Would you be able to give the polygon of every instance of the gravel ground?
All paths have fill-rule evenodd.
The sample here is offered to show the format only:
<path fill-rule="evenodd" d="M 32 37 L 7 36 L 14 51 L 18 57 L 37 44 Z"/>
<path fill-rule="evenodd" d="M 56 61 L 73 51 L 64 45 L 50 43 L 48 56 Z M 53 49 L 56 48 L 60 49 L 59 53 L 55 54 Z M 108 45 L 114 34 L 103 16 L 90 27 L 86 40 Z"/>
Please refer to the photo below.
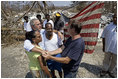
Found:
<path fill-rule="evenodd" d="M 28 59 L 26 54 L 24 53 L 23 42 L 20 43 L 15 45 L 11 45 L 8 47 L 1 47 L 1 78 L 28 78 L 28 77 L 30 78 L 31 76 L 29 72 L 28 65 L 29 60 Z M 82 59 L 81 64 L 78 71 L 77 77 L 82 78 L 100 78 L 99 75 L 99 73 L 101 69 L 104 56 L 104 53 L 102 51 L 102 46 L 101 42 L 98 42 L 98 43 L 93 54 L 88 54 L 84 53 L 84 55 Z M 116 67 L 114 71 L 116 78 L 117 76 L 117 68 Z M 104 78 L 110 78 L 107 74 Z M 59 77 L 57 73 L 57 72 L 56 70 L 57 77 Z"/>

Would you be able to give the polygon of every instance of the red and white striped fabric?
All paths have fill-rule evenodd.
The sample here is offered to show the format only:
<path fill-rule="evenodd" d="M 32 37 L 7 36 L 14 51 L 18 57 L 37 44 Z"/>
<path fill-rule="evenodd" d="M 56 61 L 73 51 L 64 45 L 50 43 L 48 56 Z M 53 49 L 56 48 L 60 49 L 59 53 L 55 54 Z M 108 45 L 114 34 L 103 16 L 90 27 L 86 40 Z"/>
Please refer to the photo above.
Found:
<path fill-rule="evenodd" d="M 99 27 L 101 14 L 103 5 L 104 5 L 104 3 L 99 1 L 94 1 L 96 2 L 93 2 L 89 5 L 76 15 L 71 18 L 72 19 L 77 20 L 82 24 L 81 37 L 84 39 L 85 43 L 85 53 L 93 53 L 94 50 L 97 43 L 97 40 Z M 69 36 L 67 32 L 67 29 L 64 29 L 65 35 L 64 36 L 66 41 Z"/>

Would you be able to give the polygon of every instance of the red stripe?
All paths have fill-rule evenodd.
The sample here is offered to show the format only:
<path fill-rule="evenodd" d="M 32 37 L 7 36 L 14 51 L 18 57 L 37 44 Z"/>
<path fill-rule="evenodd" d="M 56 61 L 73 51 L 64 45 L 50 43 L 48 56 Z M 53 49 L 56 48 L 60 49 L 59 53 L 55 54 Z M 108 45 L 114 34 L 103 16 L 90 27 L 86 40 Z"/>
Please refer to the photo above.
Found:
<path fill-rule="evenodd" d="M 101 3 L 88 10 L 81 14 L 77 14 L 79 15 L 75 17 L 83 16 L 82 15 L 87 13 L 90 12 L 91 12 L 97 9 L 102 8 L 102 7 L 104 4 L 105 3 Z"/>
<path fill-rule="evenodd" d="M 66 28 L 69 24 L 65 24 Z"/>
<path fill-rule="evenodd" d="M 93 2 L 89 5 L 76 15 L 72 17 L 71 18 L 71 19 L 76 18 L 79 14 L 92 5 L 98 1 L 95 1 Z"/>
<path fill-rule="evenodd" d="M 98 33 L 81 33 L 79 34 L 83 37 L 97 37 L 98 35 Z"/>
<path fill-rule="evenodd" d="M 64 35 L 64 37 L 70 37 L 70 35 Z"/>
<path fill-rule="evenodd" d="M 90 54 L 94 52 L 94 49 L 92 50 L 85 49 L 84 51 L 85 53 L 89 53 Z"/>
<path fill-rule="evenodd" d="M 93 19 L 100 18 L 101 17 L 101 13 L 97 13 L 99 14 L 96 14 L 83 18 L 78 21 L 81 22 Z"/>
<path fill-rule="evenodd" d="M 92 46 L 97 44 L 97 41 L 85 41 L 85 45 L 89 45 Z"/>
<path fill-rule="evenodd" d="M 82 25 L 82 29 L 86 29 L 93 28 L 99 28 L 99 24 L 88 24 L 83 26 Z"/>
<path fill-rule="evenodd" d="M 64 29 L 64 32 L 67 32 L 67 29 Z"/>

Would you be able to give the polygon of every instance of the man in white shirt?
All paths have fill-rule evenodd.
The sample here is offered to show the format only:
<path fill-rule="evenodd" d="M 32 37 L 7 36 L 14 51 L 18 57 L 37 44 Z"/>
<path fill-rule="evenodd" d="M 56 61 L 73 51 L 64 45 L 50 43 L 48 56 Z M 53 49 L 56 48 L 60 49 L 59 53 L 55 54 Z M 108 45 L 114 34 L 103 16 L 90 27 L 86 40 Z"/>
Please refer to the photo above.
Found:
<path fill-rule="evenodd" d="M 44 20 L 43 24 L 43 28 L 45 28 L 45 24 L 48 22 L 51 23 L 53 28 L 54 28 L 54 22 L 50 19 L 50 15 L 48 14 L 45 15 L 46 20 Z"/>
<path fill-rule="evenodd" d="M 62 40 L 58 37 L 58 35 L 53 32 L 52 24 L 50 23 L 46 23 L 45 27 L 44 40 L 44 44 L 45 50 L 49 51 L 53 51 L 59 48 L 59 46 L 60 46 L 63 44 Z M 62 74 L 61 63 L 59 63 L 53 60 L 47 60 L 47 64 L 49 69 L 51 70 L 52 76 L 54 78 L 56 78 L 55 74 L 55 70 L 57 70 L 59 74 L 60 78 L 62 78 Z M 57 54 L 57 55 L 54 56 L 56 57 L 61 57 L 61 54 Z"/>
<path fill-rule="evenodd" d="M 30 22 L 28 20 L 28 16 L 24 16 L 24 21 L 25 19 L 24 26 L 24 30 L 27 32 L 31 31 L 32 29 L 30 25 Z"/>
<path fill-rule="evenodd" d="M 39 45 L 40 47 L 45 50 L 44 43 L 43 42 L 45 41 L 43 40 L 43 35 L 45 30 L 44 29 L 42 29 L 42 25 L 41 22 L 38 19 L 33 19 L 30 21 L 30 25 L 32 29 L 31 29 L 31 32 L 32 30 L 37 30 L 40 31 L 41 37 L 42 37 L 42 42 L 39 43 Z M 41 50 L 38 50 L 37 48 L 34 47 L 34 45 L 31 44 L 31 42 L 29 40 L 25 40 L 25 42 L 24 42 L 24 47 L 27 51 L 34 51 L 34 52 L 45 52 Z M 62 36 L 60 32 L 57 32 L 59 36 L 60 35 L 60 39 Z M 55 31 L 56 32 L 56 31 Z M 62 38 L 63 39 L 63 38 Z"/>
<path fill-rule="evenodd" d="M 115 13 L 113 16 L 113 22 L 108 25 L 104 30 L 102 35 L 103 41 L 103 51 L 105 52 L 105 56 L 103 62 L 103 69 L 100 74 L 101 77 L 106 75 L 108 72 L 109 76 L 111 76 L 113 79 L 115 77 L 113 73 L 113 69 L 115 68 L 117 60 L 117 16 Z"/>
<path fill-rule="evenodd" d="M 24 45 L 25 50 L 29 52 L 30 51 L 36 52 L 38 53 L 42 52 L 40 53 L 45 54 L 45 51 L 37 48 L 33 45 L 32 44 L 30 40 L 25 40 Z M 40 31 L 41 37 L 43 35 L 44 31 L 44 29 L 42 29 L 42 26 L 39 20 L 37 19 L 32 19 L 30 22 L 30 24 L 33 30 L 37 30 Z M 40 45 L 43 49 L 43 43 L 42 43 Z"/>

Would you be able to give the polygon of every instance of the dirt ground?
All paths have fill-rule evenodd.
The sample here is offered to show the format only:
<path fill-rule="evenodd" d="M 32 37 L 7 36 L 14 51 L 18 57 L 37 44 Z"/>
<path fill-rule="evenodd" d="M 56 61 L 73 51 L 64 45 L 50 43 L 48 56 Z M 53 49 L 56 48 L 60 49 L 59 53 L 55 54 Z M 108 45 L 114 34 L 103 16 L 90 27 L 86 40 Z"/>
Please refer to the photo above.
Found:
<path fill-rule="evenodd" d="M 29 61 L 26 54 L 24 53 L 23 42 L 21 42 L 21 43 L 13 45 L 11 45 L 7 47 L 5 47 L 1 46 L 1 78 L 31 78 L 31 74 L 29 73 L 28 64 Z M 93 54 L 86 54 L 85 52 L 81 62 L 80 67 L 79 66 L 77 77 L 82 78 L 100 78 L 99 75 L 99 73 L 101 69 L 104 56 L 104 53 L 102 51 L 102 46 L 101 42 L 98 42 L 98 43 Z M 116 69 L 115 67 L 114 72 L 117 78 L 117 67 Z M 107 75 L 103 78 L 109 78 L 111 77 Z M 56 71 L 57 78 L 58 77 L 59 77 L 57 73 Z"/>

